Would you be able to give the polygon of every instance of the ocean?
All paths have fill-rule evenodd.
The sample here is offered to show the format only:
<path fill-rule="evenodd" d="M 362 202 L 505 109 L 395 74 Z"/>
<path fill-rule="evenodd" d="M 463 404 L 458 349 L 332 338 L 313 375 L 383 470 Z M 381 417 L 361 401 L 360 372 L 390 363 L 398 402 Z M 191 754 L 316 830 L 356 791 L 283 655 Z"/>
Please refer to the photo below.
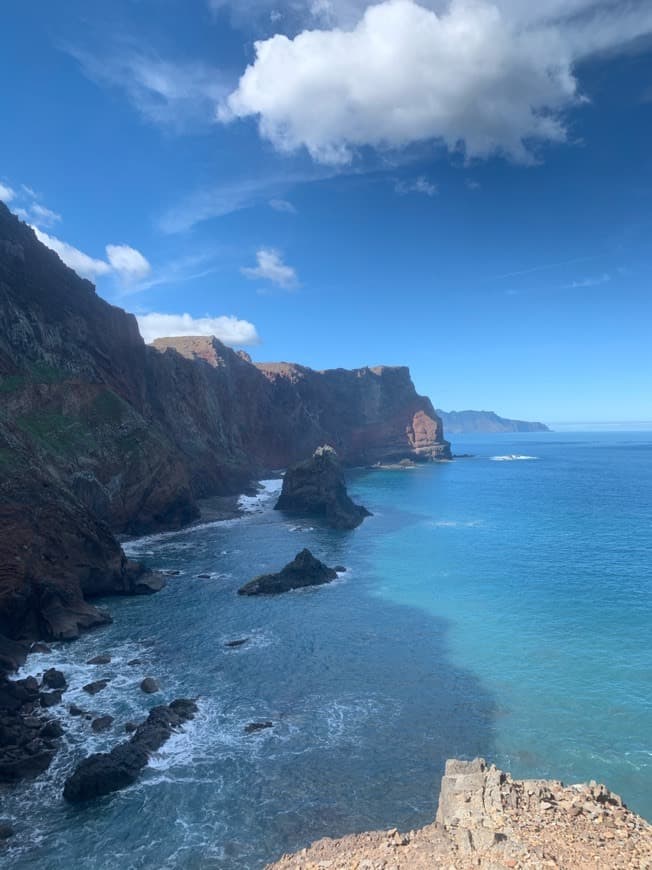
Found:
<path fill-rule="evenodd" d="M 433 820 L 445 758 L 483 756 L 517 776 L 603 781 L 646 819 L 652 814 L 652 432 L 547 433 L 455 437 L 454 452 L 473 454 L 454 462 L 402 470 L 359 470 L 349 474 L 349 493 L 374 513 L 355 532 L 339 532 L 271 510 L 280 481 L 267 482 L 258 497 L 244 499 L 245 517 L 128 542 L 128 553 L 155 568 L 178 572 L 154 598 L 108 599 L 114 625 L 30 659 L 20 676 L 57 665 L 71 683 L 64 701 L 116 719 L 108 734 L 92 734 L 89 723 L 57 710 L 65 721 L 67 745 L 44 777 L 2 797 L 0 816 L 12 821 L 17 832 L 0 861 L 16 870 L 50 870 L 55 867 L 254 869 L 315 839 L 369 829 L 418 827 Z M 82 808 L 65 805 L 60 790 L 75 760 L 123 740 L 125 721 L 143 719 L 149 707 L 179 697 L 199 697 L 199 716 L 161 750 L 135 786 Z M 348 571 L 331 585 L 272 598 L 242 598 L 235 591 L 255 575 L 280 568 L 305 546 L 329 565 L 345 565 Z M 112 679 L 107 689 L 91 699 L 80 687 L 103 676 Z M 144 675 L 157 678 L 162 692 L 147 697 L 138 688 Z M 87 659 L 105 651 L 113 656 L 109 666 L 86 665 Z M 271 721 L 273 728 L 247 736 L 247 723 Z"/>

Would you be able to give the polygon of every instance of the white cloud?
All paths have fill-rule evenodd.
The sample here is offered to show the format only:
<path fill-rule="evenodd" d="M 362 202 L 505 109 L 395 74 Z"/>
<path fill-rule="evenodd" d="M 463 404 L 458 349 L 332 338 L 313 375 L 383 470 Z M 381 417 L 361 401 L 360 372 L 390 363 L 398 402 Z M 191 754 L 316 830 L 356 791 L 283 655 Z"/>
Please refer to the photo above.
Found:
<path fill-rule="evenodd" d="M 481 189 L 481 184 L 477 181 L 468 177 L 465 181 L 465 185 L 467 189 L 472 191 L 476 191 Z"/>
<path fill-rule="evenodd" d="M 106 248 L 107 257 L 111 267 L 116 272 L 127 282 L 141 280 L 151 273 L 151 266 L 145 257 L 137 250 L 127 245 L 107 245 Z"/>
<path fill-rule="evenodd" d="M 111 272 L 111 266 L 105 261 L 92 258 L 78 249 L 59 239 L 49 235 L 35 226 L 32 226 L 39 241 L 58 254 L 62 261 L 80 275 L 91 280 Z"/>
<path fill-rule="evenodd" d="M 141 335 L 146 343 L 152 343 L 156 338 L 186 336 L 214 336 L 228 346 L 250 346 L 260 344 L 260 339 L 255 326 L 246 320 L 241 320 L 233 316 L 206 317 L 196 318 L 187 313 L 181 314 L 165 314 L 152 312 L 144 315 L 136 315 Z"/>
<path fill-rule="evenodd" d="M 10 187 L 0 182 L 0 200 L 1 200 L 8 204 L 15 198 L 16 194 L 14 190 Z"/>
<path fill-rule="evenodd" d="M 437 185 L 431 182 L 424 176 L 420 176 L 411 181 L 400 180 L 395 182 L 395 192 L 401 195 L 406 195 L 410 193 L 416 193 L 432 197 L 438 194 L 439 190 Z"/>
<path fill-rule="evenodd" d="M 413 0 L 387 0 L 367 7 L 353 29 L 304 30 L 292 38 L 279 34 L 255 43 L 256 58 L 241 77 L 238 87 L 218 109 L 218 118 L 224 122 L 237 118 L 257 117 L 260 134 L 282 152 L 293 152 L 303 147 L 319 162 L 339 165 L 351 162 L 358 148 L 398 149 L 414 143 L 435 140 L 474 159 L 501 153 L 521 162 L 532 162 L 537 142 L 566 142 L 565 111 L 581 102 L 573 63 L 593 52 L 615 46 L 652 30 L 651 4 L 634 1 L 627 6 L 595 0 L 549 0 L 533 4 L 515 0 L 456 0 L 419 5 Z"/>
<path fill-rule="evenodd" d="M 244 267 L 240 270 L 247 278 L 267 280 L 287 290 L 296 289 L 299 285 L 296 269 L 284 263 L 280 251 L 264 247 L 257 252 L 256 257 L 258 265 L 254 267 Z"/>
<path fill-rule="evenodd" d="M 123 282 L 128 283 L 140 280 L 147 276 L 151 270 L 150 264 L 140 252 L 128 245 L 106 245 L 107 261 L 91 257 L 73 246 L 47 233 L 36 226 L 31 225 L 39 241 L 58 254 L 62 261 L 80 275 L 91 280 L 95 280 L 99 277 L 111 274 L 118 276 Z"/>
<path fill-rule="evenodd" d="M 271 199 L 269 202 L 270 207 L 274 210 L 282 213 L 293 214 L 297 214 L 297 210 L 295 206 L 290 202 L 286 200 L 280 199 Z"/>

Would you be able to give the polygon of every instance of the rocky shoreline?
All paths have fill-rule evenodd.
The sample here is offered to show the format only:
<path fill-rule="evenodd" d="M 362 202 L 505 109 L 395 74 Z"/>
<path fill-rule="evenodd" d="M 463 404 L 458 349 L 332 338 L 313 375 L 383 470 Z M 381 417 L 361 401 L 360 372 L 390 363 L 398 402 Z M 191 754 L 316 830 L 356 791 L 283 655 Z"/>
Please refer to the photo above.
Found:
<path fill-rule="evenodd" d="M 278 862 L 268 865 L 267 870 L 388 870 L 431 870 L 436 867 L 451 870 L 469 870 L 480 867 L 489 870 L 648 870 L 652 867 L 652 825 L 627 809 L 620 797 L 597 783 L 567 786 L 557 781 L 533 780 L 517 781 L 480 758 L 470 762 L 449 760 L 442 780 L 436 822 L 421 829 L 402 833 L 395 829 L 321 840 L 293 855 L 285 855 Z"/>

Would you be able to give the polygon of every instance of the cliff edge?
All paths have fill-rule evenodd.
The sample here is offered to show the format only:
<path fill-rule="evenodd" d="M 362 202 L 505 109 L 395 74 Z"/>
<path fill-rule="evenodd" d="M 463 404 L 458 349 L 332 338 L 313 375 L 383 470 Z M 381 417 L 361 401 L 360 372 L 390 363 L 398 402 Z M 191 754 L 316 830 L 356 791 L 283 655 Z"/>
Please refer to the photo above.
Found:
<path fill-rule="evenodd" d="M 470 762 L 451 760 L 446 763 L 435 824 L 403 834 L 395 830 L 346 836 L 338 840 L 324 839 L 294 855 L 286 855 L 278 862 L 268 866 L 268 870 L 352 870 L 356 868 L 368 870 L 468 870 L 479 867 L 494 870 L 543 870 L 548 867 L 563 870 L 647 870 L 652 867 L 652 826 L 626 808 L 619 797 L 595 782 L 565 787 L 561 782 L 538 780 L 517 781 L 480 759 Z"/>

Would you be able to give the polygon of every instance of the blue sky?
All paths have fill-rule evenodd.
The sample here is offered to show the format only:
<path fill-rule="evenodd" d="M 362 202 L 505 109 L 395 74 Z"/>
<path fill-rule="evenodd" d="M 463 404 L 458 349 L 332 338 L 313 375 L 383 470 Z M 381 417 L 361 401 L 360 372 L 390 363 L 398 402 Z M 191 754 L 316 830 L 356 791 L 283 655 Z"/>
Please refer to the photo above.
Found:
<path fill-rule="evenodd" d="M 390 0 L 372 5 L 360 0 L 123 0 L 55 3 L 37 0 L 3 9 L 0 194 L 67 261 L 96 282 L 99 294 L 139 315 L 145 336 L 211 331 L 260 360 L 293 360 L 316 368 L 408 363 L 418 388 L 444 409 L 487 408 L 511 416 L 551 421 L 652 420 L 652 9 L 649 2 L 482 0 Z"/>

